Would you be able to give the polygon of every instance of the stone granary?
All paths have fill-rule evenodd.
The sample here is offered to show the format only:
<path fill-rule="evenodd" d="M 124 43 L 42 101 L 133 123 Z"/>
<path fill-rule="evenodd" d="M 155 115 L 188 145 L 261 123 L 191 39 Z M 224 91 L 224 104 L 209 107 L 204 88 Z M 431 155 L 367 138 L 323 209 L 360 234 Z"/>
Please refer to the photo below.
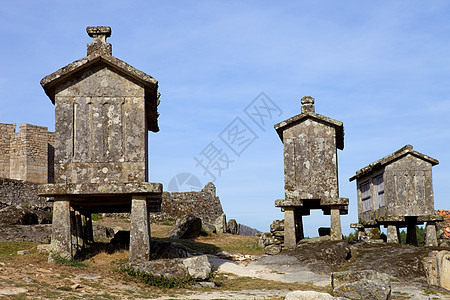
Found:
<path fill-rule="evenodd" d="M 87 27 L 87 33 L 95 40 L 87 46 L 87 56 L 68 65 L 43 79 L 40 83 L 55 106 L 55 184 L 42 185 L 39 195 L 53 198 L 53 227 L 50 258 L 56 256 L 71 258 L 92 239 L 92 229 L 91 214 L 109 212 L 131 212 L 130 253 L 130 262 L 150 259 L 150 235 L 149 212 L 160 210 L 161 202 L 162 184 L 148 182 L 148 131 L 159 132 L 157 120 L 158 115 L 157 108 L 159 95 L 157 91 L 158 84 L 155 79 L 112 56 L 111 45 L 105 41 L 111 34 L 111 27 Z"/>
<path fill-rule="evenodd" d="M 399 243 L 399 228 L 407 226 L 407 242 L 411 244 L 417 244 L 416 226 L 427 222 L 426 229 L 426 245 L 437 245 L 435 222 L 443 220 L 434 209 L 434 202 L 432 180 L 432 166 L 439 164 L 437 160 L 413 150 L 412 145 L 407 145 L 397 151 L 372 163 L 356 172 L 355 176 L 351 177 L 350 182 L 356 179 L 357 189 L 359 223 L 351 226 L 359 229 L 362 235 L 376 236 L 373 232 L 379 232 L 380 225 L 387 227 L 387 242 Z"/>
<path fill-rule="evenodd" d="M 293 117 L 274 126 L 284 145 L 285 199 L 276 200 L 274 204 L 285 212 L 284 227 L 284 247 L 293 248 L 299 240 L 304 238 L 303 231 L 302 216 L 309 215 L 311 209 L 322 209 L 325 215 L 331 215 L 331 239 L 336 240 L 342 239 L 340 215 L 348 213 L 348 198 L 340 198 L 338 188 L 337 157 L 337 149 L 344 149 L 344 131 L 342 122 L 315 113 L 314 98 L 306 96 L 301 99 L 302 107 L 302 113 Z"/>

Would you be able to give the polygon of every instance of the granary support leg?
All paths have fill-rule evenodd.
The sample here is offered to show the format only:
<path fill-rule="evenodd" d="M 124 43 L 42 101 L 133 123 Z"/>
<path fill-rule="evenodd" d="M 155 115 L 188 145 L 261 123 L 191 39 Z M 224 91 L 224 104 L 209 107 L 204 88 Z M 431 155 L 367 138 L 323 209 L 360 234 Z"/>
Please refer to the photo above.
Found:
<path fill-rule="evenodd" d="M 284 213 L 285 211 L 284 218 L 284 247 L 288 249 L 296 248 L 295 247 L 297 243 L 296 236 L 296 228 L 295 209 L 292 207 L 284 207 Z"/>
<path fill-rule="evenodd" d="M 412 245 L 418 245 L 417 238 L 416 224 L 414 223 L 408 223 L 407 226 L 407 234 L 406 243 Z"/>
<path fill-rule="evenodd" d="M 61 200 L 55 199 L 53 206 L 52 234 L 51 238 L 50 253 L 48 258 L 49 262 L 53 262 L 55 258 L 73 259 L 72 248 L 72 222 L 71 217 L 70 202 L 66 200 Z"/>
<path fill-rule="evenodd" d="M 132 195 L 131 216 L 130 240 L 129 259 L 129 263 L 135 263 L 150 260 L 150 240 L 151 236 L 150 231 L 150 222 L 148 210 L 148 205 L 147 200 L 145 196 L 136 195 Z"/>
<path fill-rule="evenodd" d="M 86 228 L 86 241 L 90 242 L 94 242 L 93 233 L 92 216 L 90 212 L 85 212 Z"/>
<path fill-rule="evenodd" d="M 331 207 L 330 212 L 330 230 L 331 240 L 342 240 L 342 232 L 340 218 L 340 211 L 338 207 Z"/>
<path fill-rule="evenodd" d="M 73 256 L 74 256 L 80 251 L 84 248 L 84 238 L 83 225 L 81 212 L 78 210 L 76 208 L 73 212 L 73 219 L 74 223 L 73 230 L 73 245 L 75 246 L 73 250 L 74 251 Z"/>
<path fill-rule="evenodd" d="M 304 233 L 303 224 L 302 215 L 299 211 L 295 210 L 294 211 L 294 215 L 296 222 L 296 243 L 301 240 L 304 239 Z"/>
<path fill-rule="evenodd" d="M 398 234 L 399 231 L 397 226 L 394 224 L 388 224 L 387 227 L 387 243 L 400 243 L 400 237 Z"/>
<path fill-rule="evenodd" d="M 436 231 L 436 227 L 435 222 L 427 222 L 425 230 L 425 246 L 438 246 L 437 235 Z"/>

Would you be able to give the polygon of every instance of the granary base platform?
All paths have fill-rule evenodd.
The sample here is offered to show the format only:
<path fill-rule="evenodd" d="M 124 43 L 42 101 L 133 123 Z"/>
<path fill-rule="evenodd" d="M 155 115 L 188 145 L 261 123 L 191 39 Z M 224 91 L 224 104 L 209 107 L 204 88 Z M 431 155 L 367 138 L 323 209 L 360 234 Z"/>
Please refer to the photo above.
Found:
<path fill-rule="evenodd" d="M 87 184 L 48 184 L 41 186 L 39 192 L 40 196 L 50 197 L 54 203 L 51 247 L 49 260 L 58 257 L 69 259 L 74 258 L 78 252 L 84 248 L 86 244 L 93 241 L 91 214 L 107 212 L 131 212 L 130 262 L 146 260 L 150 259 L 150 224 L 149 213 L 161 211 L 161 205 L 162 183 L 142 183 Z"/>
<path fill-rule="evenodd" d="M 417 245 L 417 234 L 416 225 L 421 225 L 425 224 L 425 246 L 438 246 L 436 224 L 437 222 L 441 222 L 443 218 L 436 214 L 429 214 L 431 215 L 413 216 L 388 216 L 376 218 L 371 222 L 367 222 L 363 224 L 359 223 L 355 223 L 351 224 L 351 228 L 355 228 L 358 229 L 358 239 L 376 239 L 380 238 L 380 226 L 384 226 L 387 231 L 387 243 L 400 243 L 400 228 L 406 228 L 407 232 L 407 236 L 406 243 L 408 244 Z"/>
<path fill-rule="evenodd" d="M 336 198 L 331 201 L 327 201 L 316 199 L 305 199 L 291 200 L 279 199 L 275 201 L 275 206 L 280 207 L 285 214 L 284 222 L 284 247 L 289 249 L 295 247 L 298 241 L 304 239 L 303 224 L 302 216 L 306 215 L 310 215 L 310 209 L 322 209 L 324 215 L 330 215 L 330 235 L 332 240 L 342 240 L 342 232 L 340 219 L 340 215 L 348 214 L 348 205 L 349 201 L 348 198 Z"/>

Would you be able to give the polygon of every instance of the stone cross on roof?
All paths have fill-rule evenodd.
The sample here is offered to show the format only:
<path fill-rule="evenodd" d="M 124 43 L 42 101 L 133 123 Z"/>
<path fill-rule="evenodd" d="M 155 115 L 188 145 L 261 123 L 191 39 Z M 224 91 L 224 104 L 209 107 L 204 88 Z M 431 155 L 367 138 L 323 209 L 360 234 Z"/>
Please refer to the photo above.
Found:
<path fill-rule="evenodd" d="M 106 43 L 106 38 L 110 37 L 111 35 L 111 28 L 106 26 L 97 26 L 95 27 L 87 27 L 86 30 L 88 34 L 88 35 L 94 39 L 92 43 L 88 43 L 87 52 L 88 56 L 89 55 L 96 52 L 101 52 L 105 54 L 112 55 L 112 45 L 108 43 Z"/>

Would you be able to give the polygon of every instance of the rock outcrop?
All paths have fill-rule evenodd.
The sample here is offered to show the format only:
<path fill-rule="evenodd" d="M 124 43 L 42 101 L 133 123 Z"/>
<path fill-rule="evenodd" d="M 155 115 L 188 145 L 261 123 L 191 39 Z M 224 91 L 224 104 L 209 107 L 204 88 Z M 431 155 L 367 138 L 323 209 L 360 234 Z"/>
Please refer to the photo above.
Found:
<path fill-rule="evenodd" d="M 428 256 L 424 258 L 422 262 L 425 270 L 427 281 L 430 285 L 440 286 L 446 289 L 450 290 L 450 251 L 443 250 L 441 251 L 432 251 Z"/>
<path fill-rule="evenodd" d="M 157 276 L 162 276 L 171 279 L 183 279 L 206 280 L 209 278 L 211 270 L 211 266 L 206 255 L 200 255 L 187 258 L 182 258 L 162 259 L 150 261 L 145 261 L 134 264 L 132 266 L 136 271 L 148 273 Z"/>
<path fill-rule="evenodd" d="M 385 300 L 390 299 L 391 291 L 390 279 L 389 275 L 371 270 L 366 270 L 364 271 L 349 271 L 332 273 L 332 280 L 333 294 L 337 296 L 344 297 L 351 299 L 362 299 Z"/>

